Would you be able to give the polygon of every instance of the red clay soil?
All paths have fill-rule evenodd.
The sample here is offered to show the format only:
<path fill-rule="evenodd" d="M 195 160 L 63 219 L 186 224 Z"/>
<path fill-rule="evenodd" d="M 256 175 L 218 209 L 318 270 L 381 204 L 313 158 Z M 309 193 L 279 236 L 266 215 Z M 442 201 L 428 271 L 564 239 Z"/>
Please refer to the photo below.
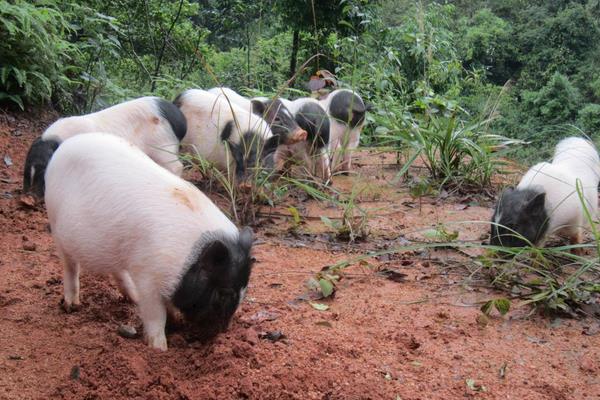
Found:
<path fill-rule="evenodd" d="M 109 278 L 82 273 L 82 309 L 68 316 L 60 308 L 62 268 L 50 236 L 43 207 L 32 208 L 19 201 L 23 163 L 29 145 L 55 115 L 0 115 L 0 399 L 463 399 L 600 399 L 600 338 L 597 319 L 553 319 L 530 314 L 527 307 L 514 307 L 506 317 L 493 316 L 487 324 L 478 322 L 480 303 L 501 295 L 481 285 L 464 285 L 465 273 L 430 261 L 424 252 L 384 258 L 348 268 L 332 300 L 319 300 L 330 308 L 321 312 L 297 297 L 306 293 L 305 281 L 326 265 L 369 251 L 419 238 L 419 230 L 444 221 L 486 221 L 491 215 L 489 202 L 451 196 L 425 199 L 422 204 L 406 195 L 406 188 L 389 184 L 389 175 L 375 173 L 377 168 L 394 170 L 395 166 L 360 166 L 360 170 L 373 187 L 361 194 L 361 204 L 370 210 L 371 237 L 365 242 L 351 246 L 333 240 L 318 215 L 339 215 L 339 211 L 313 201 L 295 203 L 307 221 L 295 236 L 288 234 L 289 218 L 271 218 L 257 228 L 258 240 L 254 250 L 257 260 L 246 299 L 236 314 L 229 330 L 209 343 L 199 343 L 187 329 L 175 327 L 168 332 L 169 351 L 162 353 L 148 349 L 140 338 L 125 339 L 116 330 L 124 323 L 142 330 L 133 305 L 124 301 Z M 488 228 L 485 224 L 456 224 L 462 239 L 482 240 Z M 373 272 L 379 261 L 408 275 L 403 283 L 388 280 Z M 342 177 L 334 183 L 340 188 L 362 178 Z M 278 331 L 284 335 L 279 341 L 264 335 Z"/>

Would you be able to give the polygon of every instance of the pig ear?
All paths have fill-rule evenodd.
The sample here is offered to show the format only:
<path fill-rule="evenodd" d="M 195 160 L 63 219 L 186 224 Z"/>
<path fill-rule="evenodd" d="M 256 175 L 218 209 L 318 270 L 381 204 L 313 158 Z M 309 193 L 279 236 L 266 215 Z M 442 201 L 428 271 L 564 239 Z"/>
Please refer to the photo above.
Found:
<path fill-rule="evenodd" d="M 256 99 L 252 99 L 251 101 L 252 107 L 252 111 L 253 113 L 261 116 L 265 114 L 266 104 L 261 101 Z"/>
<path fill-rule="evenodd" d="M 239 242 L 241 246 L 245 251 L 249 251 L 252 245 L 254 238 L 253 232 L 251 228 L 247 226 L 240 231 L 239 238 Z"/>
<path fill-rule="evenodd" d="M 221 268 L 225 264 L 229 262 L 230 254 L 229 250 L 225 244 L 220 240 L 215 240 L 208 244 L 203 250 L 199 260 L 203 268 L 209 271 Z"/>
<path fill-rule="evenodd" d="M 540 210 L 544 210 L 545 200 L 546 194 L 547 193 L 544 192 L 537 194 L 534 198 L 530 200 L 526 206 L 526 211 L 529 213 L 533 213 Z"/>

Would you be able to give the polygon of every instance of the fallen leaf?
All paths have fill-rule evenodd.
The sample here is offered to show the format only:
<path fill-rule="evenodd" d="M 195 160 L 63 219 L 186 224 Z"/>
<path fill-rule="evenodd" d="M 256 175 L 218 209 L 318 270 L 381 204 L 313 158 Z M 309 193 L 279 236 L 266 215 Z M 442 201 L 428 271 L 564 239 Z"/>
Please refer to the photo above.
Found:
<path fill-rule="evenodd" d="M 320 288 L 324 298 L 326 298 L 330 296 L 334 293 L 335 288 L 331 281 L 326 279 L 321 278 L 319 281 Z"/>
<path fill-rule="evenodd" d="M 483 328 L 487 326 L 489 322 L 489 318 L 484 314 L 478 314 L 477 318 L 476 316 L 476 321 L 479 327 Z"/>
<path fill-rule="evenodd" d="M 401 204 L 405 206 L 406 207 L 411 208 L 415 208 L 416 206 L 417 205 L 413 202 L 409 201 L 406 201 Z"/>
<path fill-rule="evenodd" d="M 543 344 L 547 343 L 547 340 L 531 336 L 527 336 L 527 340 L 531 342 L 531 343 L 538 344 Z"/>
<path fill-rule="evenodd" d="M 73 366 L 70 373 L 70 378 L 73 380 L 78 380 L 80 376 L 80 367 L 76 365 L 77 366 Z"/>
<path fill-rule="evenodd" d="M 499 377 L 502 379 L 504 379 L 506 375 L 506 372 L 508 367 L 507 362 L 504 362 L 500 368 L 499 371 Z"/>
<path fill-rule="evenodd" d="M 4 161 L 5 165 L 9 167 L 13 165 L 13 163 L 11 157 L 9 155 L 5 155 L 4 157 Z"/>
<path fill-rule="evenodd" d="M 323 294 L 319 291 L 312 290 L 298 296 L 295 300 L 298 301 L 306 301 L 319 300 L 323 299 Z"/>
<path fill-rule="evenodd" d="M 30 195 L 24 195 L 20 197 L 19 201 L 21 206 L 23 206 L 31 208 L 35 208 L 36 206 L 36 201 L 34 197 Z"/>
<path fill-rule="evenodd" d="M 321 311 L 327 311 L 329 308 L 329 306 L 325 304 L 312 302 L 309 302 L 310 305 L 315 309 Z"/>
<path fill-rule="evenodd" d="M 406 281 L 407 274 L 403 273 L 391 268 L 383 268 L 377 272 L 377 275 L 379 275 L 387 279 L 395 282 L 402 283 Z"/>
<path fill-rule="evenodd" d="M 284 339 L 287 337 L 280 331 L 266 331 L 268 332 L 263 332 L 258 334 L 259 339 L 268 340 L 272 342 L 276 342 Z"/>
<path fill-rule="evenodd" d="M 248 318 L 248 321 L 255 323 L 260 323 L 266 321 L 273 321 L 279 318 L 280 315 L 278 313 L 272 312 L 265 310 L 261 310 L 259 311 Z"/>
<path fill-rule="evenodd" d="M 594 336 L 600 333 L 600 324 L 596 323 L 595 324 L 588 326 L 584 326 L 583 329 L 582 333 L 587 336 Z"/>
<path fill-rule="evenodd" d="M 485 386 L 482 385 L 477 383 L 474 379 L 469 378 L 465 381 L 468 388 L 474 391 L 480 392 L 484 392 L 487 390 Z"/>

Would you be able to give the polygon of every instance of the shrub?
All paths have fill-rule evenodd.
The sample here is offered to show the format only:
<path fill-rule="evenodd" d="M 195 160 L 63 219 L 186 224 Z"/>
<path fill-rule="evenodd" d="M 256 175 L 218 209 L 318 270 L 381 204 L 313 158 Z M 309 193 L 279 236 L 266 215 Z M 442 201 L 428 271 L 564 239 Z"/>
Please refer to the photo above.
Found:
<path fill-rule="evenodd" d="M 579 90 L 572 85 L 566 76 L 556 72 L 547 83 L 547 84 L 538 91 L 527 91 L 524 93 L 525 107 L 526 111 L 529 111 L 530 115 L 539 119 L 546 124 L 562 124 L 574 121 L 581 102 L 581 96 Z"/>
<path fill-rule="evenodd" d="M 594 104 L 592 103 L 587 105 L 579 111 L 579 115 L 578 120 L 579 124 L 585 132 L 589 135 L 596 135 L 600 133 L 600 104 Z"/>
<path fill-rule="evenodd" d="M 59 10 L 48 6 L 37 6 L 24 1 L 9 2 L 4 0 L 0 0 L 0 58 L 2 62 L 0 69 L 0 101 L 8 100 L 17 104 L 23 109 L 25 103 L 39 103 L 49 101 L 55 90 L 62 91 L 70 83 L 73 70 L 71 61 L 78 51 L 76 47 L 63 38 L 72 32 L 72 28 Z"/>

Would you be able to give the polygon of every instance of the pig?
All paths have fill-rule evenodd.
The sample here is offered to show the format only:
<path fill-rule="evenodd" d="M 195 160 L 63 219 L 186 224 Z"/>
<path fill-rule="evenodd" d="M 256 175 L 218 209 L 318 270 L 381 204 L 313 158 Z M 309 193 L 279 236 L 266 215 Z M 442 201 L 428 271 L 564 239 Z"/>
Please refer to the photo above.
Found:
<path fill-rule="evenodd" d="M 184 166 L 178 159 L 179 142 L 183 139 L 187 128 L 185 117 L 172 103 L 157 97 L 143 97 L 116 105 L 100 111 L 86 115 L 61 118 L 48 127 L 38 139 L 34 141 L 27 154 L 23 177 L 23 193 L 32 193 L 38 197 L 43 199 L 44 191 L 44 174 L 49 161 L 61 142 L 72 136 L 83 133 L 98 131 L 106 131 L 125 138 L 139 147 L 156 162 L 180 177 Z"/>
<path fill-rule="evenodd" d="M 234 177 L 238 184 L 247 184 L 247 180 L 250 174 L 250 169 L 260 167 L 269 170 L 273 168 L 273 158 L 268 156 L 274 152 L 279 144 L 280 137 L 273 134 L 267 123 L 261 118 L 232 102 L 228 102 L 225 98 L 200 89 L 190 89 L 177 96 L 174 102 L 186 117 L 188 124 L 187 132 L 182 142 L 184 151 L 201 156 L 223 172 L 234 172 Z"/>
<path fill-rule="evenodd" d="M 306 141 L 290 145 L 283 145 L 278 148 L 275 154 L 275 162 L 281 164 L 293 159 L 300 160 L 307 166 L 310 172 L 327 182 L 331 177 L 331 173 L 329 161 L 328 148 L 330 137 L 330 122 L 327 114 L 325 110 L 317 100 L 310 98 L 300 98 L 293 101 L 282 99 L 283 103 L 292 114 L 299 125 L 309 133 Z"/>
<path fill-rule="evenodd" d="M 80 307 L 79 280 L 80 269 L 98 273 L 116 275 L 129 298 L 135 302 L 143 324 L 145 341 L 152 349 L 167 350 L 165 323 L 168 309 L 179 310 L 189 322 L 209 328 L 214 334 L 226 329 L 246 291 L 252 266 L 251 250 L 253 235 L 250 228 L 238 229 L 199 189 L 155 163 L 146 154 L 126 140 L 109 133 L 89 133 L 71 137 L 61 144 L 47 166 L 45 199 L 53 239 L 64 266 L 64 294 L 63 307 L 67 313 Z"/>
<path fill-rule="evenodd" d="M 347 89 L 337 89 L 332 92 L 325 98 L 320 101 L 330 118 L 330 131 L 329 150 L 331 157 L 331 167 L 332 171 L 346 173 L 351 170 L 351 162 L 352 152 L 358 147 L 360 140 L 360 134 L 365 122 L 367 108 L 361 97 L 357 93 Z"/>
<path fill-rule="evenodd" d="M 307 137 L 307 132 L 299 126 L 290 112 L 283 104 L 279 98 L 271 99 L 264 97 L 257 97 L 249 99 L 242 96 L 230 88 L 224 87 L 216 87 L 208 90 L 208 92 L 220 97 L 225 97 L 232 103 L 263 118 L 269 125 L 274 135 L 280 136 L 280 142 L 289 145 L 300 142 L 305 141 Z"/>
<path fill-rule="evenodd" d="M 597 151 L 591 141 L 578 137 L 570 137 L 560 141 L 556 147 L 552 163 L 544 162 L 535 165 L 525 174 L 516 188 L 507 188 L 501 195 L 492 217 L 490 244 L 504 247 L 543 246 L 548 236 L 554 234 L 567 234 L 571 244 L 581 244 L 583 239 L 583 229 L 590 226 L 584 211 L 584 205 L 589 211 L 593 219 L 597 219 L 598 205 L 598 184 L 600 180 L 600 160 Z M 581 182 L 584 204 L 580 200 L 576 190 L 576 180 Z M 523 237 L 517 236 L 515 232 Z"/>

